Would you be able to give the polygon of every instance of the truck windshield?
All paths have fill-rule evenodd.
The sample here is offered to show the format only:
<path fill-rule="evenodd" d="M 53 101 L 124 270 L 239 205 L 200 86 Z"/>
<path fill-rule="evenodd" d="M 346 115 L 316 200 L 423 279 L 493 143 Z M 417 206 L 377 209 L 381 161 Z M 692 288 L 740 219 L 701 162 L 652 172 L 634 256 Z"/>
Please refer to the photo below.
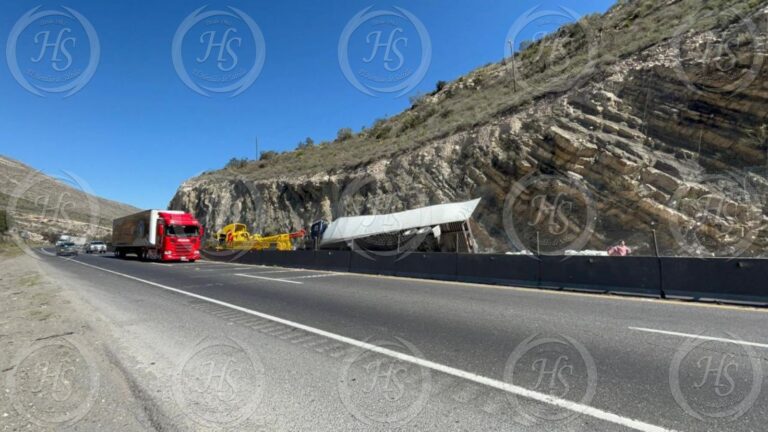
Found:
<path fill-rule="evenodd" d="M 184 237 L 194 237 L 199 236 L 199 227 L 195 226 L 169 225 L 166 230 L 167 236 Z"/>

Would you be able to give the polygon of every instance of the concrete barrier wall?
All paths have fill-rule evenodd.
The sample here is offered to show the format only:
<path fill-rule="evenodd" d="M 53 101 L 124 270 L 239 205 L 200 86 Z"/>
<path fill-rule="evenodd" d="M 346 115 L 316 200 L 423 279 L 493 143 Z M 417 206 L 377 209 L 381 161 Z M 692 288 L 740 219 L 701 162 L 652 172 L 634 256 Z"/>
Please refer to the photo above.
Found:
<path fill-rule="evenodd" d="M 349 251 L 299 251 L 289 252 L 267 251 L 251 251 L 240 254 L 220 254 L 203 252 L 207 259 L 240 263 L 360 273 L 519 286 L 660 297 L 664 295 L 671 298 L 747 303 L 768 306 L 768 259 L 723 259 L 632 257 L 596 257 L 576 256 L 566 257 L 544 256 L 540 257 L 488 254 L 415 253 L 402 256 L 365 255 Z"/>
<path fill-rule="evenodd" d="M 731 259 L 713 258 L 709 259 L 687 258 L 661 258 L 663 279 L 663 289 L 668 297 L 699 300 L 719 300 L 731 302 L 750 303 L 768 305 L 768 260 L 762 259 Z"/>
<path fill-rule="evenodd" d="M 365 255 L 358 253 L 352 252 L 350 262 L 350 271 L 356 273 L 383 275 L 396 275 L 396 270 L 395 266 L 396 256 L 391 256 Z"/>
<path fill-rule="evenodd" d="M 658 259 L 653 257 L 591 257 L 577 256 L 568 257 L 540 256 L 542 267 L 540 285 L 546 287 L 593 292 L 602 292 L 623 293 L 639 295 L 659 296 L 661 283 Z"/>
<path fill-rule="evenodd" d="M 413 253 L 408 255 L 403 256 L 395 262 L 395 270 L 397 276 L 411 277 L 453 281 L 457 279 L 457 261 L 458 255 L 447 253 L 443 254 L 437 253 Z"/>
<path fill-rule="evenodd" d="M 318 251 L 314 253 L 314 259 L 312 267 L 309 268 L 332 271 L 349 271 L 350 269 L 351 251 Z"/>
<path fill-rule="evenodd" d="M 457 279 L 462 281 L 482 283 L 531 286 L 539 286 L 539 279 L 540 263 L 536 258 L 529 256 L 523 256 L 492 254 L 459 254 L 457 258 Z"/>

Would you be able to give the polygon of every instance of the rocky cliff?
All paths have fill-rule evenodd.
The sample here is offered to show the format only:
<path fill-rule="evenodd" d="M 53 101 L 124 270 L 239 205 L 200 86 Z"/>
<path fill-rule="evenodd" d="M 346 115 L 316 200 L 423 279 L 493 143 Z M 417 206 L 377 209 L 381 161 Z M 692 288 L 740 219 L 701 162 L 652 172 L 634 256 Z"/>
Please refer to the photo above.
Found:
<path fill-rule="evenodd" d="M 378 123 L 352 138 L 280 155 L 272 161 L 255 161 L 242 168 L 207 173 L 182 184 L 170 207 L 195 212 L 210 230 L 238 220 L 249 224 L 254 231 L 279 231 L 300 228 L 319 218 L 332 219 L 344 215 L 381 213 L 482 196 L 472 227 L 483 251 L 539 250 L 545 253 L 560 253 L 569 249 L 599 249 L 623 239 L 640 253 L 654 253 L 654 232 L 660 253 L 678 255 L 765 255 L 768 244 L 768 95 L 768 6 L 755 2 L 671 1 L 620 2 L 604 16 L 591 16 L 558 31 L 503 62 L 481 68 L 421 98 L 406 112 Z"/>

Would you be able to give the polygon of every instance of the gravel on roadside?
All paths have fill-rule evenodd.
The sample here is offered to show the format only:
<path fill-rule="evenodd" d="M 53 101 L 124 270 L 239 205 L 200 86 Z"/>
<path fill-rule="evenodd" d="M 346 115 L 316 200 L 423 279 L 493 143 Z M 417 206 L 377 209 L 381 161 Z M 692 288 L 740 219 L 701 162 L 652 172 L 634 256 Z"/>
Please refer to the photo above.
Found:
<path fill-rule="evenodd" d="M 0 250 L 0 389 L 0 431 L 54 430 L 77 431 L 139 431 L 154 430 L 139 399 L 132 393 L 130 383 L 114 363 L 105 344 L 104 337 L 85 320 L 87 312 L 76 300 L 65 294 L 59 285 L 42 271 L 37 260 L 10 247 L 5 247 Z"/>

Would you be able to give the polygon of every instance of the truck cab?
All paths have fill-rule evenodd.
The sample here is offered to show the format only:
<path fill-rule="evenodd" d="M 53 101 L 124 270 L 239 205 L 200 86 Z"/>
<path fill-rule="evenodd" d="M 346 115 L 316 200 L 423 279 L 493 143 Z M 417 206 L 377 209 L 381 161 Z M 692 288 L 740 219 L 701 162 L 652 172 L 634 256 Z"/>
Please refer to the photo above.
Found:
<path fill-rule="evenodd" d="M 180 212 L 160 212 L 156 225 L 156 240 L 159 247 L 157 251 L 156 257 L 163 261 L 194 261 L 200 258 L 200 249 L 203 236 L 203 228 L 199 223 L 191 214 Z"/>

